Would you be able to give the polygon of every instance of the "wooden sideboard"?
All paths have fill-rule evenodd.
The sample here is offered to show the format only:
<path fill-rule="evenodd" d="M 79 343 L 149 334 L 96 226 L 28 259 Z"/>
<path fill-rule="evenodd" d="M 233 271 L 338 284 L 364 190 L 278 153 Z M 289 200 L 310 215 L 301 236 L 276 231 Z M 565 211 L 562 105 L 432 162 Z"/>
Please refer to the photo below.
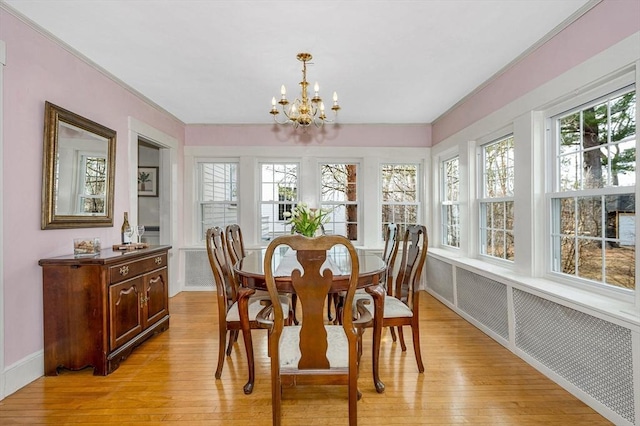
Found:
<path fill-rule="evenodd" d="M 97 257 L 77 258 L 71 255 L 39 260 L 39 264 L 43 269 L 44 345 L 44 375 L 57 375 L 59 368 L 78 370 L 92 365 L 95 375 L 106 375 L 118 368 L 120 362 L 128 357 L 134 348 L 150 337 L 169 328 L 168 283 L 167 263 L 169 246 L 154 246 L 133 251 L 115 251 L 105 248 Z"/>

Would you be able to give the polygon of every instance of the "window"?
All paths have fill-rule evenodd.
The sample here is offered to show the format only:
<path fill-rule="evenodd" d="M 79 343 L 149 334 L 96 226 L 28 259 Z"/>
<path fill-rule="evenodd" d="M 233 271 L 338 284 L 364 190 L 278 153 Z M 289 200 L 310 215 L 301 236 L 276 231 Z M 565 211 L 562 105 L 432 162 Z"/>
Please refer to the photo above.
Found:
<path fill-rule="evenodd" d="M 201 226 L 199 230 L 200 234 L 200 239 L 204 239 L 206 234 L 206 230 L 214 226 L 218 226 L 223 228 L 230 224 L 238 223 L 238 164 L 234 162 L 203 162 L 198 164 L 199 182 L 199 219 Z"/>
<path fill-rule="evenodd" d="M 358 164 L 344 163 L 326 163 L 321 165 L 321 203 L 320 208 L 331 211 L 329 222 L 324 225 L 326 234 L 337 234 L 346 236 L 349 240 L 354 241 L 358 240 L 358 220 L 359 204 L 357 186 Z"/>
<path fill-rule="evenodd" d="M 551 270 L 557 273 L 613 287 L 635 290 L 636 202 L 635 196 L 636 174 L 636 96 L 634 87 L 627 87 L 551 118 L 554 180 L 549 196 L 551 209 L 551 247 L 552 259 Z"/>
<path fill-rule="evenodd" d="M 420 216 L 419 189 L 418 185 L 419 179 L 418 172 L 420 167 L 416 164 L 382 164 L 381 169 L 382 205 L 382 227 L 380 231 L 382 235 L 387 224 L 392 223 L 398 224 L 401 228 L 405 225 L 418 223 L 418 219 Z"/>
<path fill-rule="evenodd" d="M 481 147 L 481 162 L 480 169 L 482 173 L 479 204 L 480 218 L 480 253 L 492 257 L 514 261 L 514 236 L 513 232 L 514 220 L 514 203 L 513 199 L 514 177 L 514 141 L 513 134 L 491 142 Z"/>
<path fill-rule="evenodd" d="M 442 180 L 443 185 L 442 192 L 442 208 L 441 212 L 442 218 L 442 244 L 453 247 L 460 247 L 460 228 L 459 205 L 459 156 L 442 162 Z"/>
<path fill-rule="evenodd" d="M 288 225 L 283 215 L 284 211 L 289 211 L 298 202 L 298 164 L 294 163 L 262 163 L 260 166 L 260 200 L 259 204 L 261 233 L 261 240 L 268 241 L 279 235 L 284 234 L 287 230 Z"/>
<path fill-rule="evenodd" d="M 78 214 L 89 215 L 105 212 L 106 176 L 107 159 L 103 156 L 88 154 L 84 154 L 80 156 L 80 187 L 78 203 Z"/>

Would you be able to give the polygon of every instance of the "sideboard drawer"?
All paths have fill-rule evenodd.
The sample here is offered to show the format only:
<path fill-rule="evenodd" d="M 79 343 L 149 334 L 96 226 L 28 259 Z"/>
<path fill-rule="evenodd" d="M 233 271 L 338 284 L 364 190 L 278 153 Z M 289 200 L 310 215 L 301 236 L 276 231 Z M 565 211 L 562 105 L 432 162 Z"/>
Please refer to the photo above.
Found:
<path fill-rule="evenodd" d="M 125 280 L 151 270 L 163 267 L 167 265 L 167 253 L 160 253 L 160 254 L 110 267 L 110 280 L 112 284 Z"/>

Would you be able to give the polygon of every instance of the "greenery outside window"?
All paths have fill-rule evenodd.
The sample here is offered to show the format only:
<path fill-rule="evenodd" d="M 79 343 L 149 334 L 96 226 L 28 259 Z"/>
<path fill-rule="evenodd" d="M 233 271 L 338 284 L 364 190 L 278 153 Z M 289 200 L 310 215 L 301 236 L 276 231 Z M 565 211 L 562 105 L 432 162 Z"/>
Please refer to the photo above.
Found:
<path fill-rule="evenodd" d="M 636 224 L 636 116 L 637 100 L 634 86 L 629 86 L 555 116 L 551 118 L 554 173 L 554 180 L 549 194 L 551 211 L 551 271 L 595 284 L 635 291 Z"/>
<path fill-rule="evenodd" d="M 514 260 L 514 169 L 514 139 L 512 134 L 481 146 L 481 159 L 480 170 L 482 175 L 481 182 L 479 205 L 480 219 L 480 254 L 510 261 Z"/>

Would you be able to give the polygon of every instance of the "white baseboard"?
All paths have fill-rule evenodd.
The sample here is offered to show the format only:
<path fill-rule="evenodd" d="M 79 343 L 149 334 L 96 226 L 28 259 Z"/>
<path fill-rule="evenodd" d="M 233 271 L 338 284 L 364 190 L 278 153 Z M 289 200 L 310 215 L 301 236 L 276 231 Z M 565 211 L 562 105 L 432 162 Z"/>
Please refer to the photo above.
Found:
<path fill-rule="evenodd" d="M 7 367 L 3 373 L 4 379 L 4 387 L 0 396 L 1 400 L 44 375 L 44 354 L 43 350 L 41 350 Z"/>

